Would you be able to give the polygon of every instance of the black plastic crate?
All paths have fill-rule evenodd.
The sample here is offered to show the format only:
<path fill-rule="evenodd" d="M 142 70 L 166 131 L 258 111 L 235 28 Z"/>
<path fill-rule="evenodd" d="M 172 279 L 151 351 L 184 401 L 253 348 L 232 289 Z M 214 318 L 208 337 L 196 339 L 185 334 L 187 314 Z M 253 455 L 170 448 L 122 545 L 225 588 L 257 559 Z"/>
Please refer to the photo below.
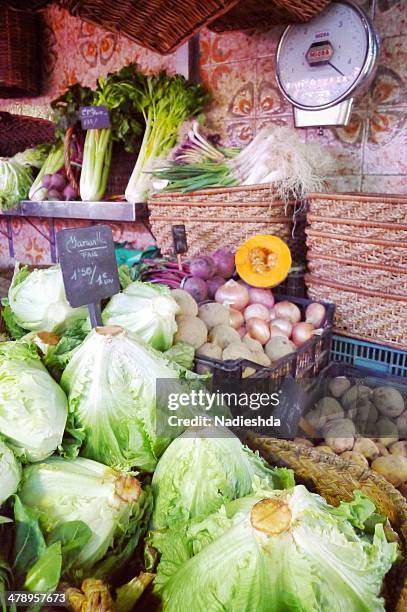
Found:
<path fill-rule="evenodd" d="M 287 295 L 294 297 L 306 298 L 307 297 L 305 281 L 305 272 L 306 274 L 305 266 L 295 266 L 290 272 L 285 280 L 279 285 L 272 289 L 274 296 Z"/>
<path fill-rule="evenodd" d="M 335 304 L 319 301 L 326 307 L 326 315 L 323 324 L 323 330 L 320 335 L 316 335 L 294 352 L 277 361 L 270 367 L 265 367 L 246 360 L 235 360 L 221 361 L 205 357 L 195 356 L 195 369 L 199 372 L 206 372 L 211 373 L 214 386 L 226 379 L 240 380 L 248 375 L 252 377 L 274 379 L 276 389 L 287 375 L 298 381 L 313 377 L 328 365 L 331 346 L 332 328 L 335 309 Z M 282 295 L 276 297 L 276 303 L 287 299 L 299 307 L 303 315 L 307 306 L 316 301 L 303 298 Z"/>

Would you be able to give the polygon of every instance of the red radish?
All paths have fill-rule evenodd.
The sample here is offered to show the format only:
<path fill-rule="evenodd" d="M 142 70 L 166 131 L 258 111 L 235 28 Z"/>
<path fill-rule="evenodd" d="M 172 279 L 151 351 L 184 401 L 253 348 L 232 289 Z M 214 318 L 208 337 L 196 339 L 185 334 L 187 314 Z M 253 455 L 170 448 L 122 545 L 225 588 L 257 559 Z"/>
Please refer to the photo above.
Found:
<path fill-rule="evenodd" d="M 270 317 L 270 313 L 268 308 L 261 304 L 251 304 L 245 308 L 244 313 L 244 317 L 246 321 L 252 318 L 258 318 L 263 320 L 268 321 Z"/>
<path fill-rule="evenodd" d="M 217 291 L 219 287 L 223 285 L 225 281 L 221 276 L 217 275 L 210 278 L 206 281 L 208 289 L 208 295 L 210 299 L 214 299 L 216 292 Z"/>
<path fill-rule="evenodd" d="M 261 304 L 265 306 L 269 309 L 273 308 L 275 301 L 272 292 L 268 289 L 257 288 L 251 287 L 249 290 L 250 304 Z"/>
<path fill-rule="evenodd" d="M 50 189 L 49 191 L 48 189 L 48 200 L 51 201 L 58 201 L 63 199 L 62 194 L 58 191 L 54 189 Z"/>
<path fill-rule="evenodd" d="M 50 188 L 57 191 L 61 191 L 65 188 L 67 184 L 67 180 L 65 176 L 55 173 L 57 174 L 53 174 L 50 180 Z"/>
<path fill-rule="evenodd" d="M 43 187 L 47 188 L 47 189 L 51 188 L 51 186 L 52 174 L 46 174 L 42 177 L 42 181 L 41 182 Z"/>
<path fill-rule="evenodd" d="M 287 319 L 289 321 L 293 324 L 298 323 L 301 319 L 301 311 L 296 305 L 291 302 L 286 300 L 279 302 L 277 302 L 273 308 L 273 312 L 274 312 L 277 318 Z"/>
<path fill-rule="evenodd" d="M 212 258 L 216 265 L 217 274 L 221 276 L 225 279 L 229 279 L 233 275 L 235 268 L 235 263 L 234 254 L 226 249 L 219 249 L 213 253 Z"/>
<path fill-rule="evenodd" d="M 63 195 L 66 201 L 74 200 L 77 199 L 78 195 L 76 190 L 69 184 L 64 188 L 63 193 Z"/>
<path fill-rule="evenodd" d="M 292 333 L 292 340 L 297 347 L 301 346 L 311 339 L 314 333 L 314 326 L 310 323 L 305 322 L 301 322 L 294 325 Z"/>
<path fill-rule="evenodd" d="M 248 289 L 231 279 L 228 281 L 216 291 L 215 298 L 216 302 L 223 304 L 223 305 L 232 307 L 238 310 L 243 310 L 247 305 L 249 301 L 249 296 Z"/>
<path fill-rule="evenodd" d="M 247 328 L 243 326 L 237 329 L 237 330 L 241 338 L 243 339 L 243 338 L 246 334 L 247 333 L 246 329 Z"/>
<path fill-rule="evenodd" d="M 293 326 L 292 325 L 289 320 L 283 319 L 277 319 L 277 318 L 272 320 L 271 328 L 272 327 L 281 329 L 285 335 L 289 338 L 291 335 Z"/>
<path fill-rule="evenodd" d="M 243 314 L 239 311 L 235 309 L 231 308 L 229 308 L 229 312 L 230 324 L 231 327 L 238 330 L 244 325 L 244 319 Z"/>
<path fill-rule="evenodd" d="M 279 327 L 275 326 L 272 323 L 270 326 L 270 338 L 272 338 L 278 336 L 288 338 L 286 333 Z"/>
<path fill-rule="evenodd" d="M 214 276 L 216 272 L 216 268 L 215 263 L 211 257 L 204 256 L 200 256 L 192 259 L 190 263 L 190 274 L 195 277 L 202 278 L 200 279 L 206 280 Z"/>
<path fill-rule="evenodd" d="M 208 289 L 206 284 L 204 280 L 200 278 L 196 277 L 189 277 L 185 279 L 182 285 L 182 289 L 186 291 L 194 298 L 197 303 L 200 303 L 207 299 L 208 295 Z"/>
<path fill-rule="evenodd" d="M 315 329 L 319 328 L 321 327 L 326 315 L 326 309 L 322 304 L 318 303 L 312 303 L 307 306 L 305 313 L 305 319 L 307 323 L 311 323 Z"/>
<path fill-rule="evenodd" d="M 251 318 L 246 322 L 246 326 L 247 332 L 251 338 L 259 341 L 263 346 L 267 343 L 270 338 L 270 334 L 269 325 L 263 320 L 259 318 Z"/>

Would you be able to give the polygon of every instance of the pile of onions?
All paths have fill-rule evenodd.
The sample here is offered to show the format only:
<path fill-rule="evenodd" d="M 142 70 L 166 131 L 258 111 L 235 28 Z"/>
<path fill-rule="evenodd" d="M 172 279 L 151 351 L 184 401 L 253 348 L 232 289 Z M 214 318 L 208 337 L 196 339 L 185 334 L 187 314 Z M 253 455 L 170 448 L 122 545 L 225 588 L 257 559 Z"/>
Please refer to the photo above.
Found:
<path fill-rule="evenodd" d="M 262 319 L 258 318 L 250 318 L 246 323 L 246 327 L 248 335 L 252 338 L 259 341 L 263 346 L 267 343 L 270 338 L 270 331 L 268 323 Z"/>
<path fill-rule="evenodd" d="M 311 339 L 314 334 L 314 328 L 311 323 L 303 322 L 299 322 L 294 325 L 291 338 L 294 343 L 297 347 L 301 346 Z"/>
<path fill-rule="evenodd" d="M 300 309 L 296 305 L 291 302 L 285 300 L 280 302 L 277 302 L 273 308 L 274 318 L 283 319 L 287 320 L 294 325 L 300 321 L 301 321 L 301 313 Z"/>
<path fill-rule="evenodd" d="M 239 311 L 244 309 L 249 304 L 249 292 L 247 288 L 232 279 L 229 280 L 223 285 L 219 287 L 215 294 L 215 301 L 224 305 L 224 306 L 231 307 Z"/>
<path fill-rule="evenodd" d="M 324 321 L 326 314 L 326 309 L 322 304 L 318 303 L 313 303 L 308 305 L 305 312 L 305 318 L 306 322 L 311 324 L 316 330 L 321 327 Z"/>

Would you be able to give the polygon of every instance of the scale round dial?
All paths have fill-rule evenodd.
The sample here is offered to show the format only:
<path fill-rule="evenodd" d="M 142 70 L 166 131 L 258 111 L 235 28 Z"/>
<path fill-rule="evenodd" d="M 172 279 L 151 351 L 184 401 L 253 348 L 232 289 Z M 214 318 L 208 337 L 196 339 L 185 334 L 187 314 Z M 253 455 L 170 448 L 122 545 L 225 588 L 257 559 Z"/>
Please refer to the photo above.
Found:
<path fill-rule="evenodd" d="M 288 26 L 280 41 L 277 53 L 277 77 L 278 83 L 285 97 L 296 107 L 313 110 L 328 108 L 351 96 L 370 76 L 375 66 L 378 49 L 378 42 L 372 25 L 361 9 L 349 2 L 334 2 L 314 20 L 307 23 Z"/>

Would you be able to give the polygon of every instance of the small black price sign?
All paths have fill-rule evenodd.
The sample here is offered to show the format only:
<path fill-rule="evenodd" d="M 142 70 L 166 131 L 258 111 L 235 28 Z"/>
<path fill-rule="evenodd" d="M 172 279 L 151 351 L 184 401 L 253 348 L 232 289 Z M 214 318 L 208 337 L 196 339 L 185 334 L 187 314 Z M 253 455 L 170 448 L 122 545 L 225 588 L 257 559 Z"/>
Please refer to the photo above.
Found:
<path fill-rule="evenodd" d="M 187 244 L 186 229 L 184 224 L 172 225 L 172 234 L 175 254 L 179 255 L 180 254 L 187 252 L 188 248 Z"/>
<path fill-rule="evenodd" d="M 76 228 L 61 230 L 57 235 L 57 245 L 67 299 L 72 307 L 77 307 L 88 304 L 92 326 L 101 325 L 100 301 L 119 292 L 120 288 L 112 231 L 111 227 L 106 225 L 98 225 L 87 228 Z"/>
<path fill-rule="evenodd" d="M 106 106 L 86 106 L 80 108 L 80 115 L 81 125 L 83 130 L 96 129 L 110 128 L 110 124 L 109 111 Z"/>

